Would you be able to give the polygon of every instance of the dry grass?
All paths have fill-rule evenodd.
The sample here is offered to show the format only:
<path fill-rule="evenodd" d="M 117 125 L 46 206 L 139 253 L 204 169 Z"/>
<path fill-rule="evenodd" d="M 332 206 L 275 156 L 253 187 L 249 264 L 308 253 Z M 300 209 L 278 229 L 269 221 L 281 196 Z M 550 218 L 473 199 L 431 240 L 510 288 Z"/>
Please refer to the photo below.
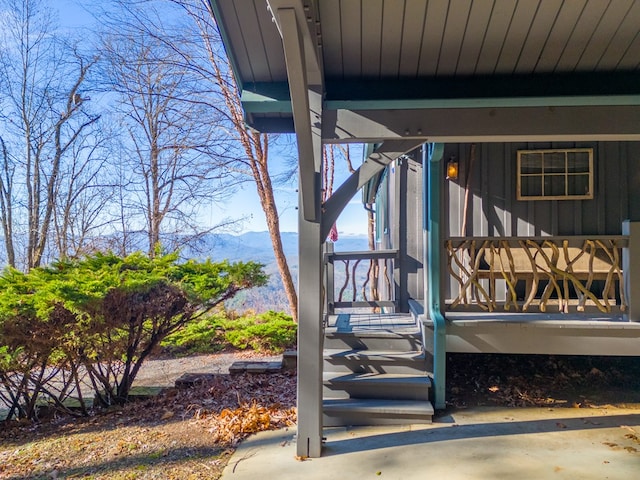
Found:
<path fill-rule="evenodd" d="M 295 423 L 295 376 L 281 374 L 276 375 L 244 375 L 236 376 L 220 375 L 212 382 L 187 391 L 170 390 L 154 399 L 104 411 L 86 419 L 54 418 L 36 425 L 9 422 L 0 433 L 0 478 L 12 480 L 70 478 L 97 479 L 218 479 L 235 445 L 248 434 L 263 430 L 288 426 Z"/>
<path fill-rule="evenodd" d="M 219 479 L 236 444 L 252 432 L 291 426 L 295 421 L 295 376 L 290 374 L 266 375 L 217 376 L 211 383 L 188 390 L 171 389 L 154 399 L 104 411 L 86 419 L 54 418 L 36 425 L 10 422 L 0 426 L 0 479 L 50 479 L 63 478 L 104 479 Z M 448 359 L 447 395 L 451 407 L 464 407 L 474 405 L 584 407 L 614 405 L 618 407 L 637 406 L 640 402 L 640 361 L 636 358 L 576 357 L 558 356 L 451 354 Z"/>

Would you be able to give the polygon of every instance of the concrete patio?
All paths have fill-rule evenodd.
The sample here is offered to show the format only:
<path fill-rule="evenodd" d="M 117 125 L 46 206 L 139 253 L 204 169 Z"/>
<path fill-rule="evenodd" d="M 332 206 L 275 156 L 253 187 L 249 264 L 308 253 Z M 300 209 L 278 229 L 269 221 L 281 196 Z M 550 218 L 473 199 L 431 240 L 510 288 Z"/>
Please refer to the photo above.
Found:
<path fill-rule="evenodd" d="M 326 441 L 321 458 L 297 460 L 294 440 L 295 428 L 257 434 L 244 441 L 232 457 L 223 475 L 223 480 L 276 479 L 361 479 L 374 478 L 406 480 L 427 478 L 458 479 L 624 479 L 637 478 L 640 467 L 640 408 L 626 409 L 611 408 L 557 409 L 472 408 L 453 412 L 435 418 L 432 425 L 393 427 L 366 427 L 325 429 Z"/>

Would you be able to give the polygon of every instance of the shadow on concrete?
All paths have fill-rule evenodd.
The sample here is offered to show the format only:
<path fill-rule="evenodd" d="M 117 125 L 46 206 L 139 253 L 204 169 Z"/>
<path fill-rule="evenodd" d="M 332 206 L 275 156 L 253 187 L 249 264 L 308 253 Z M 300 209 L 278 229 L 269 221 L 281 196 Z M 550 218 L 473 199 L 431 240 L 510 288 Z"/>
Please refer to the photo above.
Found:
<path fill-rule="evenodd" d="M 363 433 L 353 438 L 331 440 L 326 443 L 322 456 L 326 457 L 379 449 L 435 443 L 455 440 L 531 434 L 560 432 L 575 432 L 611 428 L 618 428 L 625 425 L 637 425 L 640 421 L 640 414 L 625 414 L 619 415 L 592 416 L 514 421 L 505 420 L 500 422 L 479 423 L 462 425 L 455 423 L 448 423 L 438 427 L 436 422 L 428 428 L 416 430 L 367 435 Z M 450 417 L 445 417 L 445 421 L 450 421 Z"/>

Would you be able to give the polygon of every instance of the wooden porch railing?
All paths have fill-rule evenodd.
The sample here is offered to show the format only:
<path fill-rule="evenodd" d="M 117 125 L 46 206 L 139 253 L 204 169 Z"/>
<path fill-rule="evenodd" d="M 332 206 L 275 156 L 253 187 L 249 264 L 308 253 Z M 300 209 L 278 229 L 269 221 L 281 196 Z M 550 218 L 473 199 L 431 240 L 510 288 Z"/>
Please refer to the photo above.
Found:
<path fill-rule="evenodd" d="M 335 314 L 337 309 L 357 309 L 370 308 L 374 309 L 389 308 L 395 309 L 397 305 L 393 278 L 394 263 L 399 255 L 397 250 L 356 251 L 348 252 L 333 252 L 331 244 L 327 244 L 324 260 L 325 270 L 325 306 L 327 314 Z"/>
<path fill-rule="evenodd" d="M 592 306 L 604 313 L 610 313 L 614 305 L 624 312 L 628 305 L 625 297 L 622 264 L 622 250 L 628 246 L 628 236 L 606 236 L 576 237 L 553 237 L 461 237 L 451 238 L 446 241 L 447 266 L 454 288 L 449 308 L 474 305 L 486 311 L 496 311 L 500 302 L 505 310 L 526 311 L 533 305 L 537 304 L 541 312 L 547 311 L 547 307 L 556 303 L 560 312 L 568 313 L 571 306 L 575 305 L 577 312 L 585 311 L 586 306 Z M 496 280 L 504 281 L 503 300 L 497 300 Z M 524 282 L 524 295 L 519 297 L 518 290 L 520 281 Z M 605 286 L 596 290 L 593 281 L 603 281 Z"/>

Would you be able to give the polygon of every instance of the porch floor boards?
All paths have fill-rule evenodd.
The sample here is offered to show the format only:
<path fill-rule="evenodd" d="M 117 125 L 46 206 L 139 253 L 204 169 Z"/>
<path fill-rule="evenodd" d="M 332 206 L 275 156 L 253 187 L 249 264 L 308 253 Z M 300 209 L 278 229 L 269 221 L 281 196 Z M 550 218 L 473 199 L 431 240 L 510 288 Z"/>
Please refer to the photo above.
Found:
<path fill-rule="evenodd" d="M 345 314 L 328 315 L 328 319 L 327 328 L 338 333 L 369 332 L 389 331 L 398 332 L 418 331 L 419 329 L 415 316 L 409 313 L 351 313 Z"/>
<path fill-rule="evenodd" d="M 570 313 L 511 313 L 507 312 L 449 311 L 445 313 L 446 320 L 459 325 L 463 325 L 469 323 L 508 323 L 531 324 L 545 324 L 548 326 L 574 325 L 578 322 L 582 328 L 591 325 L 595 327 L 602 327 L 608 324 L 619 327 L 627 325 L 640 327 L 640 323 L 631 322 L 620 313 L 615 314 L 587 313 L 574 314 Z"/>

